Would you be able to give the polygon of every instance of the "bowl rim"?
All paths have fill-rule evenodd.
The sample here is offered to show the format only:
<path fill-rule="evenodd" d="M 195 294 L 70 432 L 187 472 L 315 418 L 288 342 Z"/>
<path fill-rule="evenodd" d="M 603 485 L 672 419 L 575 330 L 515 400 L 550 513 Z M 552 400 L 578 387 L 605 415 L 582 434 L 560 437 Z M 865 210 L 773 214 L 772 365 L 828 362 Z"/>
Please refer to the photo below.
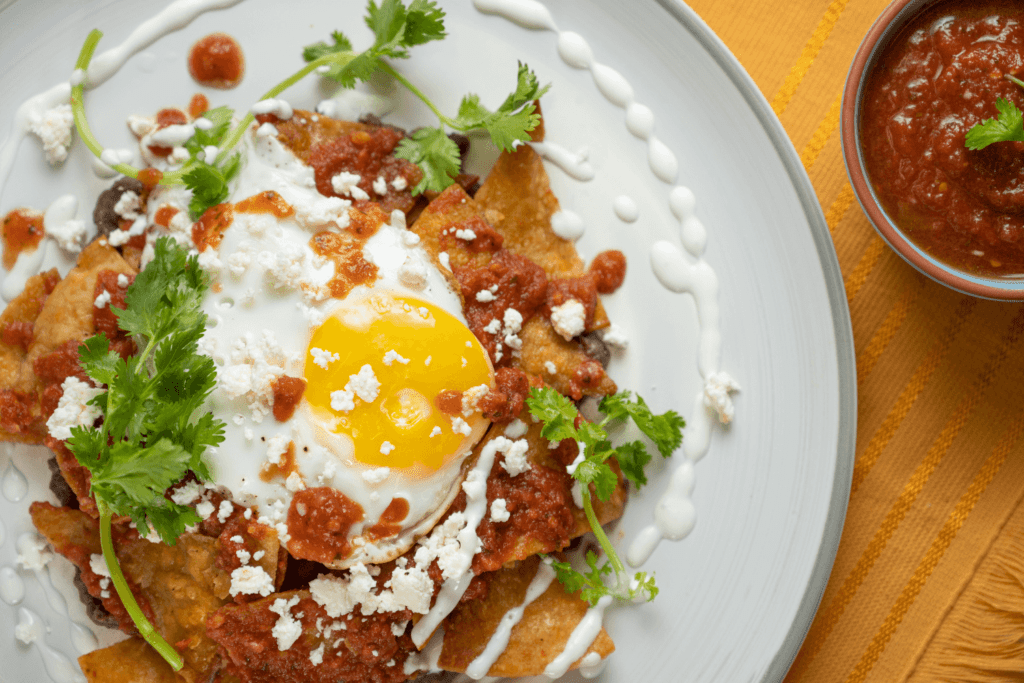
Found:
<path fill-rule="evenodd" d="M 840 133 L 844 161 L 849 179 L 858 202 L 877 232 L 893 250 L 918 271 L 938 282 L 962 293 L 988 299 L 1014 301 L 1024 300 L 1024 276 L 1014 279 L 987 278 L 966 273 L 932 257 L 906 237 L 882 208 L 868 179 L 860 141 L 860 116 L 862 99 L 867 77 L 890 42 L 919 11 L 945 0 L 894 0 L 877 18 L 862 41 L 851 64 L 842 95 Z"/>

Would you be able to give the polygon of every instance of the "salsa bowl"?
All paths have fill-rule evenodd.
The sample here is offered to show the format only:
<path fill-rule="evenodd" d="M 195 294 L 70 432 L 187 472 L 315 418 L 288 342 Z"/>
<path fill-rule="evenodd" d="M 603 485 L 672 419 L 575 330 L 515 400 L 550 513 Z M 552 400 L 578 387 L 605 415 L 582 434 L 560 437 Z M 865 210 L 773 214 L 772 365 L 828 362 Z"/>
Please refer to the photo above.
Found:
<path fill-rule="evenodd" d="M 1006 10 L 1020 14 L 1010 3 L 993 0 L 980 3 L 961 0 L 896 0 L 880 15 L 866 35 L 852 63 L 843 94 L 841 128 L 844 162 L 858 201 L 880 236 L 909 264 L 937 282 L 969 295 L 998 300 L 1024 300 L 1024 238 L 1024 213 L 1014 206 L 996 209 L 1016 188 L 1016 180 L 1007 179 L 995 199 L 977 188 L 1004 182 L 984 175 L 994 168 L 1008 178 L 1017 170 L 1001 166 L 1001 159 L 1024 159 L 1018 142 L 998 142 L 981 152 L 964 148 L 965 131 L 983 120 L 996 118 L 996 99 L 1015 99 L 1024 104 L 1024 88 L 1014 84 L 1024 57 L 1024 28 L 1019 42 L 1008 46 L 1017 50 L 1017 63 L 987 71 L 981 86 L 962 79 L 962 73 L 988 67 L 990 55 L 969 54 L 974 44 L 991 42 L 991 37 L 976 42 L 978 32 L 997 32 L 1014 21 L 1003 18 L 1000 25 L 991 13 Z M 968 84 L 950 95 L 949 81 Z M 926 55 L 925 48 L 938 50 Z"/>

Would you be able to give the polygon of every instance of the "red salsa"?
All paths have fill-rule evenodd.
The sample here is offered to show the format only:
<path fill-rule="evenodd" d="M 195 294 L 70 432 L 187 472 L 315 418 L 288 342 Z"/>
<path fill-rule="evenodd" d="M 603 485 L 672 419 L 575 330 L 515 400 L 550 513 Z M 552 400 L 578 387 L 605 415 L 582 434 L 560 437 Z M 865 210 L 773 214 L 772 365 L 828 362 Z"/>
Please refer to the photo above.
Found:
<path fill-rule="evenodd" d="M 939 3 L 909 24 L 882 56 L 866 88 L 861 114 L 861 138 L 867 169 L 873 188 L 887 213 L 913 242 L 939 260 L 980 275 L 1019 275 L 1024 273 L 1024 143 L 1000 142 L 975 152 L 965 147 L 966 133 L 977 123 L 997 116 L 996 98 L 1007 98 L 1024 109 L 1024 91 L 1005 77 L 1024 75 L 1024 11 L 1019 4 L 999 1 L 980 3 L 960 1 Z"/>
<path fill-rule="evenodd" d="M 193 45 L 189 52 L 188 63 L 190 75 L 200 84 L 210 87 L 228 89 L 237 86 L 244 76 L 245 62 L 241 47 L 235 39 L 225 33 L 215 33 L 203 37 Z"/>
<path fill-rule="evenodd" d="M 26 209 L 15 209 L 7 214 L 2 220 L 3 255 L 2 260 L 4 268 L 10 270 L 14 265 L 19 254 L 23 251 L 31 251 L 35 249 L 44 236 L 43 214 Z"/>

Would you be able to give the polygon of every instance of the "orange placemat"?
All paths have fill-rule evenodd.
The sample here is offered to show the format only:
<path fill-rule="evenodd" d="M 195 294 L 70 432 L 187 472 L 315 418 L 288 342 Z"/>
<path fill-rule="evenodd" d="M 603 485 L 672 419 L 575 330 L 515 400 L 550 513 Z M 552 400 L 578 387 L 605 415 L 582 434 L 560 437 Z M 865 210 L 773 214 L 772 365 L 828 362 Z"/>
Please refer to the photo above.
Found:
<path fill-rule="evenodd" d="M 750 3 L 745 0 L 691 0 L 691 4 L 741 61 L 775 110 L 806 167 L 824 211 L 842 269 L 854 330 L 859 401 L 856 458 L 849 509 L 833 572 L 813 624 L 786 682 L 1019 681 L 1024 679 L 1024 401 L 1024 306 L 971 299 L 931 282 L 903 262 L 878 237 L 855 200 L 843 166 L 838 128 L 842 87 L 850 63 L 863 35 L 887 4 L 886 0 L 790 0 L 784 3 Z"/>

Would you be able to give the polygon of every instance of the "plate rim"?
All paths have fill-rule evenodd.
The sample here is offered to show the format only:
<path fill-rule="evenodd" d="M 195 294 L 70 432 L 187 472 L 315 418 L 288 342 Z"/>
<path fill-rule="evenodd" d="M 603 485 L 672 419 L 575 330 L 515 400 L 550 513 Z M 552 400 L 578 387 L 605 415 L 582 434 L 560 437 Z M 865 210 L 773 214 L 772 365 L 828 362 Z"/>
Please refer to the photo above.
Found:
<path fill-rule="evenodd" d="M 780 648 L 760 678 L 763 683 L 778 683 L 782 681 L 796 657 L 809 630 L 826 587 L 838 549 L 850 494 L 855 453 L 857 410 L 856 372 L 852 322 L 839 262 L 827 223 L 810 179 L 787 133 L 767 100 L 740 62 L 695 10 L 681 0 L 657 0 L 658 4 L 695 38 L 726 74 L 746 102 L 768 136 L 790 179 L 808 222 L 825 280 L 835 336 L 839 400 L 836 466 L 832 484 L 832 496 L 819 547 L 806 589 Z"/>
<path fill-rule="evenodd" d="M 825 281 L 835 341 L 838 376 L 838 427 L 835 471 L 832 484 L 832 493 L 821 539 L 808 582 L 793 619 L 778 650 L 762 672 L 760 679 L 763 683 L 780 683 L 786 675 L 809 629 L 826 586 L 836 554 L 845 517 L 851 484 L 855 449 L 857 407 L 855 360 L 851 319 L 838 260 L 822 210 L 808 176 L 787 134 L 764 96 L 736 57 L 696 12 L 682 0 L 656 0 L 658 4 L 693 37 L 724 72 L 745 101 L 767 135 L 791 182 L 809 226 Z M 18 0 L 0 0 L 0 15 L 7 13 Z"/>

